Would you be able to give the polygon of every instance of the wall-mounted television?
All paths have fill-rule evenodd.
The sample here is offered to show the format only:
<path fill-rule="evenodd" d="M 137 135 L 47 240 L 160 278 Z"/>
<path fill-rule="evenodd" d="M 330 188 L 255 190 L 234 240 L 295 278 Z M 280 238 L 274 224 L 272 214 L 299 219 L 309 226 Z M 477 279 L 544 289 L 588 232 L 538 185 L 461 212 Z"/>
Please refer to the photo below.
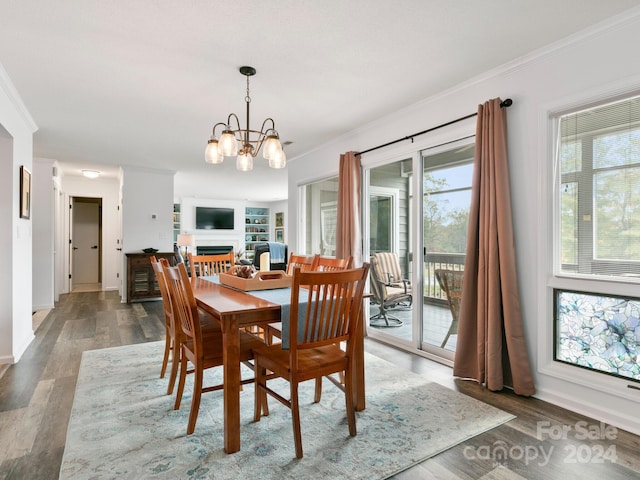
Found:
<path fill-rule="evenodd" d="M 196 207 L 195 224 L 197 230 L 211 230 L 215 229 L 232 230 L 234 229 L 234 208 Z"/>

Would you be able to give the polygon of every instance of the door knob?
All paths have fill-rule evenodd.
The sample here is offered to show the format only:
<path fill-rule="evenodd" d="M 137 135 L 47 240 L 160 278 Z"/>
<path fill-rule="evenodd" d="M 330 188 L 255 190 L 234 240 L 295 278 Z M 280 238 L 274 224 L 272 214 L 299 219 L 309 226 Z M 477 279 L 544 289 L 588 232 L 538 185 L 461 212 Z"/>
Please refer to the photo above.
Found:
<path fill-rule="evenodd" d="M 73 247 L 73 250 L 77 250 L 79 248 L 77 247 Z"/>
<path fill-rule="evenodd" d="M 98 247 L 99 246 L 95 245 L 90 248 L 92 249 L 97 249 Z"/>

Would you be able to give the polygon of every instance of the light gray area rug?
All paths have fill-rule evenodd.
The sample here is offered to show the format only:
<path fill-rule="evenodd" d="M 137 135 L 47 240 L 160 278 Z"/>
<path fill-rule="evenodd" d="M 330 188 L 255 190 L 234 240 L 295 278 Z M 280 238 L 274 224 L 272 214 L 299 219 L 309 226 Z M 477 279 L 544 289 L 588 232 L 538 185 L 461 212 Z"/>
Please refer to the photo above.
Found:
<path fill-rule="evenodd" d="M 371 355 L 366 356 L 367 409 L 357 413 L 357 437 L 349 437 L 345 413 L 344 394 L 325 379 L 321 403 L 313 404 L 313 380 L 300 387 L 302 432 L 304 459 L 295 458 L 290 410 L 270 398 L 270 415 L 257 423 L 253 422 L 253 385 L 246 386 L 241 395 L 241 451 L 227 456 L 223 449 L 223 416 L 221 391 L 203 395 L 195 433 L 187 437 L 186 429 L 191 397 L 192 383 L 187 383 L 181 409 L 173 411 L 174 396 L 166 395 L 167 379 L 159 379 L 163 347 L 163 341 L 84 352 L 82 358 L 60 474 L 60 479 L 154 479 L 158 478 L 203 479 L 382 479 L 406 469 L 455 445 L 512 419 L 512 415 L 423 378 Z M 209 370 L 207 381 L 221 380 L 221 368 Z M 289 384 L 282 382 L 285 392 Z"/>

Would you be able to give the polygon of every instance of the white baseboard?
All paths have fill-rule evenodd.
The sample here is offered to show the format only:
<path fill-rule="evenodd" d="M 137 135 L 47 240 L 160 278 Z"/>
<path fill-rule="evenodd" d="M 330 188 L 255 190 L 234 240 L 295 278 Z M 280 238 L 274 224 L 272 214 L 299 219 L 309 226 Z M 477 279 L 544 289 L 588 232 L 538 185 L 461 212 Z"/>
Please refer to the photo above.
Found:
<path fill-rule="evenodd" d="M 49 310 L 53 309 L 55 305 L 53 304 L 50 304 L 46 305 L 32 305 L 32 309 L 35 313 L 36 312 L 40 310 Z"/>
<path fill-rule="evenodd" d="M 17 363 L 20 359 L 30 344 L 35 338 L 35 336 L 32 332 L 30 335 L 26 337 L 24 342 L 23 343 L 16 351 L 16 353 L 13 357 L 13 361 L 10 363 Z"/>
<path fill-rule="evenodd" d="M 582 398 L 578 399 L 543 390 L 537 390 L 535 397 L 539 399 L 558 406 L 616 427 L 636 435 L 640 435 L 640 419 L 635 411 L 627 413 L 608 409 L 605 406 L 592 403 Z"/>

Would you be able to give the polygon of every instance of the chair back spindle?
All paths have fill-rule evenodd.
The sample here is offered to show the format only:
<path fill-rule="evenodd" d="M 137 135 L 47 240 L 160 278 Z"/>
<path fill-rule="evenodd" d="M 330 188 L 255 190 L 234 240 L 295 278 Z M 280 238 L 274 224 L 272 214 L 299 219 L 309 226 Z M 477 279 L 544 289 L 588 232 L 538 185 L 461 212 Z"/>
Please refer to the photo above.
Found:
<path fill-rule="evenodd" d="M 194 255 L 189 252 L 188 256 L 191 274 L 192 278 L 204 276 L 212 276 L 227 272 L 235 266 L 235 256 L 233 251 L 224 254 L 206 255 Z"/>

